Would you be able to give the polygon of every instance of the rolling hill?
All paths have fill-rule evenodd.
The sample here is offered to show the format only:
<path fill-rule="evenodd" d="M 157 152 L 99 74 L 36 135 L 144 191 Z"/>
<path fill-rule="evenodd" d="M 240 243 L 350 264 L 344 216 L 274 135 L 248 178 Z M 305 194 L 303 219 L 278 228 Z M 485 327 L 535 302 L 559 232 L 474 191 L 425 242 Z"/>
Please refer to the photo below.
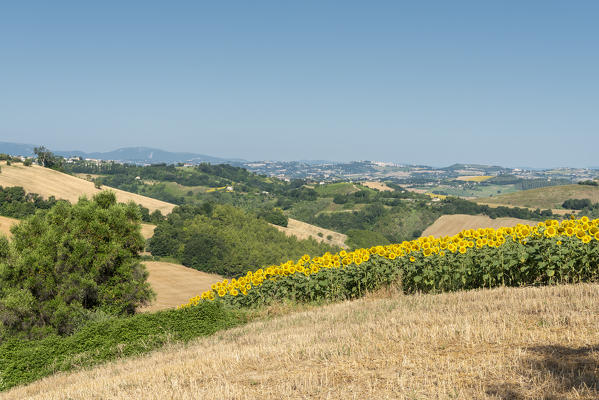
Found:
<path fill-rule="evenodd" d="M 177 264 L 165 262 L 151 261 L 144 262 L 149 273 L 148 281 L 158 296 L 153 303 L 140 310 L 142 312 L 151 312 L 176 307 L 187 302 L 190 298 L 210 289 L 211 284 L 216 283 L 224 278 L 219 275 L 206 273 Z"/>
<path fill-rule="evenodd" d="M 279 312 L 279 317 L 264 319 L 185 344 L 173 344 L 147 355 L 119 361 L 72 373 L 60 373 L 23 387 L 18 387 L 1 394 L 1 399 L 86 399 L 90 398 L 183 399 L 342 399 L 595 399 L 599 398 L 598 372 L 599 314 L 595 313 L 599 284 L 496 289 L 428 295 L 409 295 L 381 293 L 363 299 L 315 308 L 306 306 L 303 311 L 289 312 L 280 306 L 271 310 L 268 315 Z"/>
<path fill-rule="evenodd" d="M 317 241 L 326 243 L 330 245 L 334 245 L 343 248 L 347 248 L 345 242 L 347 239 L 347 235 L 313 225 L 295 219 L 289 218 L 287 227 L 277 226 L 279 225 L 271 225 L 283 232 L 288 236 L 294 236 L 300 239 L 307 239 L 311 237 Z M 332 236 L 329 241 L 328 236 Z M 320 233 L 323 236 L 319 236 Z"/>
<path fill-rule="evenodd" d="M 477 202 L 488 204 L 497 204 L 532 208 L 551 209 L 559 209 L 564 201 L 570 199 L 583 199 L 587 198 L 594 202 L 599 202 L 599 187 L 584 185 L 573 184 L 567 185 L 552 186 L 534 189 L 525 190 L 507 194 L 478 199 Z"/>
<path fill-rule="evenodd" d="M 21 164 L 13 164 L 8 167 L 4 161 L 1 165 L 0 178 L 0 186 L 22 186 L 27 192 L 36 193 L 46 198 L 50 196 L 54 196 L 58 199 L 64 199 L 75 203 L 81 195 L 86 195 L 90 197 L 102 190 L 95 188 L 94 183 L 66 174 L 50 169 L 35 165 L 26 167 Z M 127 202 L 131 200 L 148 208 L 151 212 L 155 210 L 160 210 L 162 214 L 169 214 L 176 205 L 170 203 L 108 187 L 102 187 L 102 189 L 109 189 L 115 192 L 119 202 Z"/>
<path fill-rule="evenodd" d="M 521 224 L 535 225 L 538 222 L 514 218 L 500 218 L 492 219 L 488 216 L 476 215 L 454 214 L 456 215 L 444 215 L 440 217 L 422 233 L 422 237 L 431 235 L 437 237 L 454 235 L 465 229 L 492 228 L 507 227 L 514 226 L 520 223 Z"/>

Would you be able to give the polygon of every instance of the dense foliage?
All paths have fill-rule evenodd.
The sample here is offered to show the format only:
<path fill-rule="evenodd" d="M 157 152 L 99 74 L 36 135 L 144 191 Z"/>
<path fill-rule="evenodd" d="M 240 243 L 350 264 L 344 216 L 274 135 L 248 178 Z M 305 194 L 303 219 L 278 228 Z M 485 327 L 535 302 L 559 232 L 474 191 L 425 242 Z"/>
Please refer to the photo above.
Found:
<path fill-rule="evenodd" d="M 22 187 L 8 187 L 4 188 L 0 185 L 0 215 L 20 219 L 33 215 L 37 209 L 49 209 L 57 203 L 56 199 L 52 196 L 45 200 L 42 197 L 35 193 L 26 193 Z"/>
<path fill-rule="evenodd" d="M 267 304 L 275 300 L 290 299 L 297 301 L 337 300 L 358 297 L 364 293 L 395 282 L 399 282 L 404 292 L 438 292 L 501 286 L 514 286 L 585 282 L 599 280 L 599 219 L 589 220 L 586 216 L 576 220 L 538 222 L 536 226 L 520 225 L 509 228 L 466 230 L 454 236 L 441 238 L 425 237 L 409 242 L 384 246 L 376 246 L 351 252 L 328 253 L 312 259 L 307 254 L 298 260 L 249 272 L 239 279 L 225 280 L 213 285 L 212 289 L 190 300 L 184 308 L 216 299 L 241 306 L 254 306 Z"/>
<path fill-rule="evenodd" d="M 169 256 L 180 260 L 184 265 L 204 271 L 217 273 L 227 276 L 236 276 L 250 269 L 256 269 L 261 266 L 276 263 L 306 254 L 316 254 L 332 250 L 332 247 L 318 242 L 314 239 L 302 240 L 287 236 L 254 215 L 228 205 L 214 205 L 206 203 L 201 206 L 184 206 L 175 208 L 167 218 L 156 227 L 153 238 L 149 242 L 149 250 L 156 256 Z"/>
<path fill-rule="evenodd" d="M 65 337 L 56 335 L 36 340 L 28 340 L 10 339 L 0 344 L 0 391 L 21 384 L 25 384 L 54 373 L 89 366 L 114 359 L 142 354 L 174 341 L 187 341 L 196 337 L 209 335 L 219 330 L 225 329 L 243 321 L 242 315 L 233 312 L 216 303 L 206 303 L 196 308 L 188 310 L 172 310 L 153 313 L 138 314 L 132 317 L 109 318 L 103 321 L 90 323 L 70 336 Z"/>
<path fill-rule="evenodd" d="M 564 201 L 562 205 L 563 208 L 574 210 L 581 210 L 592 205 L 592 203 L 590 199 L 569 199 L 565 201 Z"/>
<path fill-rule="evenodd" d="M 115 195 L 111 192 L 102 192 L 90 200 L 83 198 L 75 205 L 60 201 L 48 212 L 39 212 L 12 228 L 13 240 L 0 239 L 0 338 L 15 335 L 38 337 L 53 333 L 68 334 L 87 321 L 101 315 L 120 315 L 133 314 L 137 306 L 144 304 L 152 298 L 153 292 L 146 281 L 147 272 L 139 260 L 138 253 L 144 248 L 144 241 L 140 233 L 139 210 L 135 204 L 117 204 Z"/>

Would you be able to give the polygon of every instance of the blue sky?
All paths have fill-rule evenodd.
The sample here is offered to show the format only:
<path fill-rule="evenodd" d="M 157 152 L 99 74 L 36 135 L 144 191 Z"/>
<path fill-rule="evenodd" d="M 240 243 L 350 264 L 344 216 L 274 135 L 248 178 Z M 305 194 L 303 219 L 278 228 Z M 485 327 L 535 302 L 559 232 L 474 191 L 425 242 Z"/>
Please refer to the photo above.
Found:
<path fill-rule="evenodd" d="M 599 2 L 573 1 L 430 2 L 276 1 L 161 2 L 145 1 L 111 2 L 22 1 L 0 5 L 0 141 L 42 144 L 53 149 L 99 151 L 139 145 L 253 160 L 278 159 L 380 160 L 441 166 L 458 162 L 540 167 L 598 165 L 599 125 Z"/>

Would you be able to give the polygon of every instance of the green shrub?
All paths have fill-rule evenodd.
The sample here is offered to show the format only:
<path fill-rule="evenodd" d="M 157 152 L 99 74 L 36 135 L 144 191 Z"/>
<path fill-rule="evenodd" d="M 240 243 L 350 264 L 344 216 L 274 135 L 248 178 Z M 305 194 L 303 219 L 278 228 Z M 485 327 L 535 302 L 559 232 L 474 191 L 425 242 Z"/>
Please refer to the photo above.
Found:
<path fill-rule="evenodd" d="M 16 385 L 25 384 L 56 372 L 91 366 L 103 362 L 119 358 L 142 354 L 174 341 L 188 341 L 196 337 L 209 335 L 242 322 L 242 314 L 234 312 L 217 303 L 205 303 L 191 309 L 173 310 L 137 315 L 130 317 L 109 318 L 102 321 L 90 323 L 70 336 L 65 337 L 53 335 L 39 340 L 22 340 L 14 338 L 0 344 L 0 390 L 5 390 Z"/>
<path fill-rule="evenodd" d="M 351 248 L 364 248 L 373 246 L 378 245 L 385 245 L 390 243 L 385 236 L 379 232 L 373 231 L 353 229 L 347 232 L 348 239 L 346 240 L 346 244 Z"/>
<path fill-rule="evenodd" d="M 89 201 L 82 197 L 75 206 L 61 201 L 48 212 L 40 212 L 12 228 L 13 238 L 0 260 L 0 339 L 13 335 L 29 337 L 40 337 L 51 333 L 68 334 L 87 321 L 96 310 L 113 315 L 133 314 L 137 307 L 146 303 L 154 296 L 147 281 L 147 272 L 139 260 L 138 253 L 143 250 L 145 244 L 140 232 L 140 219 L 139 208 L 134 204 L 117 204 L 115 195 L 111 192 L 102 192 Z"/>

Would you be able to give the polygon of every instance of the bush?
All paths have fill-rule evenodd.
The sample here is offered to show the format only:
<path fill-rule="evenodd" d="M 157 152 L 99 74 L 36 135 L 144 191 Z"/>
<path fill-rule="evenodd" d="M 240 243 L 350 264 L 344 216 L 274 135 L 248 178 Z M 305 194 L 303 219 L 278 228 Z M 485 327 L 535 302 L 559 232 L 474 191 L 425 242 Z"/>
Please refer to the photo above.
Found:
<path fill-rule="evenodd" d="M 146 353 L 172 341 L 187 341 L 196 337 L 208 335 L 242 322 L 241 314 L 235 313 L 217 303 L 205 303 L 193 309 L 163 311 L 155 313 L 139 314 L 132 317 L 109 318 L 103 321 L 93 322 L 68 337 L 52 336 L 38 340 L 26 340 L 12 339 L 0 344 L 0 377 L 0 391 L 18 385 L 25 384 L 54 373 L 93 365 L 113 359 Z"/>
<path fill-rule="evenodd" d="M 270 223 L 276 225 L 286 227 L 288 226 L 288 217 L 284 214 L 282 210 L 278 208 L 272 208 L 270 209 L 263 209 L 257 213 L 258 218 L 261 218 Z"/>
<path fill-rule="evenodd" d="M 577 183 L 580 185 L 597 186 L 599 186 L 599 183 L 597 181 L 593 180 L 584 180 L 586 181 L 581 181 Z"/>
<path fill-rule="evenodd" d="M 144 249 L 144 241 L 140 233 L 140 219 L 139 208 L 134 204 L 117 204 L 114 193 L 102 192 L 90 200 L 82 197 L 75 206 L 61 201 L 48 212 L 39 212 L 13 228 L 13 238 L 6 251 L 6 243 L 0 258 L 0 339 L 12 335 L 28 337 L 40 337 L 51 333 L 69 334 L 92 317 L 94 312 L 99 311 L 112 315 L 122 315 L 133 314 L 137 307 L 146 303 L 154 296 L 147 281 L 147 272 L 139 260 L 138 253 Z"/>

